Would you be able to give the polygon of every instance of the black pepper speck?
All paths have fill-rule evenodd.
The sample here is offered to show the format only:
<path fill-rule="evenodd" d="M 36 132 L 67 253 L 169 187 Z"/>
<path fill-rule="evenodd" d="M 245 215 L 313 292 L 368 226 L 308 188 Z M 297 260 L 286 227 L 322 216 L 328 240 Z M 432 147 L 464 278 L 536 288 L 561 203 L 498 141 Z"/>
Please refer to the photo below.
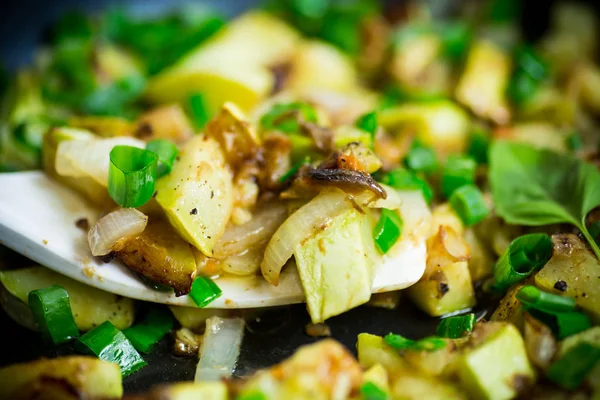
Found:
<path fill-rule="evenodd" d="M 568 286 L 566 282 L 562 280 L 558 280 L 554 285 L 553 287 L 557 290 L 562 292 L 566 291 Z"/>
<path fill-rule="evenodd" d="M 197 208 L 193 208 L 190 212 L 190 215 L 196 215 L 197 213 Z"/>

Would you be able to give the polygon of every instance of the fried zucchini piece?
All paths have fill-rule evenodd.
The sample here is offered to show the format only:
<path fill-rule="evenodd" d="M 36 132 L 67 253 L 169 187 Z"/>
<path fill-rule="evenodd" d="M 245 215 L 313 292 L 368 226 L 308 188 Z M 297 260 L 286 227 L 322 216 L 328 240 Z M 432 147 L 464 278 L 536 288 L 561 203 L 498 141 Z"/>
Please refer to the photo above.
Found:
<path fill-rule="evenodd" d="M 162 385 L 153 389 L 149 392 L 131 399 L 132 400 L 190 400 L 194 399 L 211 400 L 226 400 L 229 398 L 227 384 L 221 381 L 214 382 L 183 382 L 166 385 Z"/>
<path fill-rule="evenodd" d="M 508 123 L 511 117 L 508 103 L 505 94 L 506 88 L 510 79 L 512 64 L 510 56 L 492 42 L 481 40 L 474 43 L 470 50 L 463 74 L 455 90 L 456 97 L 460 103 L 472 109 L 475 114 L 483 118 L 489 119 L 498 124 L 503 125 Z"/>
<path fill-rule="evenodd" d="M 88 331 L 109 320 L 114 326 L 121 330 L 131 326 L 134 320 L 134 300 L 94 288 L 57 273 L 44 267 L 39 266 L 20 269 L 3 271 L 0 272 L 0 281 L 9 293 L 24 303 L 28 304 L 28 296 L 31 291 L 47 287 L 56 284 L 66 289 L 69 294 L 71 307 L 75 321 L 79 330 Z"/>
<path fill-rule="evenodd" d="M 137 125 L 136 136 L 145 140 L 160 139 L 166 139 L 178 143 L 182 143 L 191 138 L 194 133 L 194 129 L 191 124 L 182 107 L 178 104 L 170 104 L 154 108 L 140 116 L 137 121 Z"/>
<path fill-rule="evenodd" d="M 104 137 L 127 136 L 131 136 L 135 130 L 135 125 L 127 119 L 113 116 L 74 116 L 69 119 L 68 123 L 69 127 L 88 130 L 99 136 Z"/>
<path fill-rule="evenodd" d="M 512 324 L 497 322 L 477 323 L 463 356 L 456 361 L 455 370 L 463 387 L 467 391 L 471 398 L 495 400 L 510 399 L 514 398 L 522 391 L 533 385 L 537 376 L 534 369 L 527 357 L 524 341 L 519 332 Z"/>
<path fill-rule="evenodd" d="M 196 275 L 196 260 L 190 245 L 179 237 L 169 223 L 159 218 L 150 218 L 148 224 L 143 232 L 136 236 L 123 239 L 115 244 L 114 249 L 119 259 L 125 263 L 128 267 L 154 282 L 172 287 L 175 291 L 176 295 L 180 296 L 189 293 L 193 281 Z"/>
<path fill-rule="evenodd" d="M 361 367 L 366 369 L 378 364 L 382 365 L 390 375 L 390 377 L 394 376 L 409 368 L 409 364 L 402 358 L 399 353 L 387 345 L 382 337 L 366 333 L 362 333 L 358 335 L 357 347 L 358 359 Z"/>
<path fill-rule="evenodd" d="M 554 247 L 553 256 L 543 268 L 535 275 L 535 285 L 541 289 L 553 293 L 575 298 L 578 305 L 592 314 L 596 319 L 600 318 L 600 262 L 587 248 L 585 244 L 574 234 L 560 234 L 552 236 Z M 556 286 L 564 290 L 555 289 Z M 555 284 L 561 281 L 560 286 Z"/>
<path fill-rule="evenodd" d="M 178 63 L 162 72 L 148 82 L 146 97 L 154 103 L 178 102 L 186 99 L 192 93 L 202 93 L 209 116 L 215 115 L 225 102 L 233 102 L 245 111 L 249 111 L 271 92 L 275 80 L 267 67 L 289 61 L 300 38 L 296 31 L 279 19 L 267 13 L 258 11 L 246 14 L 232 21 L 218 33 L 191 52 Z"/>
<path fill-rule="evenodd" d="M 471 256 L 468 262 L 469 269 L 472 280 L 475 282 L 489 276 L 493 273 L 494 259 L 492 255 L 492 252 L 480 237 L 475 232 L 473 228 L 470 228 L 465 231 L 464 238 L 469 248 Z"/>
<path fill-rule="evenodd" d="M 157 181 L 155 199 L 164 211 L 176 231 L 186 240 L 207 256 L 212 256 L 212 250 L 224 232 L 233 208 L 233 198 L 232 175 L 227 165 L 222 151 L 218 142 L 208 136 L 198 135 L 188 141 L 179 154 L 179 160 L 175 162 L 171 173 Z"/>
<path fill-rule="evenodd" d="M 307 306 L 313 323 L 321 322 L 332 316 L 338 315 L 369 300 L 372 288 L 374 261 L 378 258 L 372 237 L 373 225 L 369 215 L 353 209 L 349 209 L 336 217 L 321 231 L 298 245 L 294 253 L 299 274 L 306 298 Z"/>
<path fill-rule="evenodd" d="M 521 330 L 523 330 L 524 324 L 524 318 L 521 301 L 517 300 L 516 295 L 522 287 L 526 285 L 526 283 L 520 283 L 512 286 L 507 292 L 490 318 L 491 321 L 506 322 L 511 323 Z"/>
<path fill-rule="evenodd" d="M 13 365 L 0 369 L 0 398 L 9 399 L 80 399 L 84 398 L 95 399 L 120 399 L 123 393 L 121 373 L 119 365 L 91 357 L 81 356 L 69 356 L 52 359 L 42 359 L 35 361 Z"/>
<path fill-rule="evenodd" d="M 449 382 L 408 371 L 407 373 L 400 376 L 394 380 L 392 390 L 393 398 L 412 400 L 421 400 L 425 399 L 438 400 L 467 400 L 468 397 L 455 385 Z"/>
<path fill-rule="evenodd" d="M 471 123 L 468 114 L 459 105 L 447 100 L 441 100 L 423 103 L 407 103 L 383 110 L 378 113 L 378 121 L 381 126 L 393 132 L 401 128 L 407 128 L 415 131 L 417 139 L 422 143 L 435 149 L 438 154 L 443 156 L 452 153 L 459 153 L 465 151 L 469 142 L 470 128 Z"/>

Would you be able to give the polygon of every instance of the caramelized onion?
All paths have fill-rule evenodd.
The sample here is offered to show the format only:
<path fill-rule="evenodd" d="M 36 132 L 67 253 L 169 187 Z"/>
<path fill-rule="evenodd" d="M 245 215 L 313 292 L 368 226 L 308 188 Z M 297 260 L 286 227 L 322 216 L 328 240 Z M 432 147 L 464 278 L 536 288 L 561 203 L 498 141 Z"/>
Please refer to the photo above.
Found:
<path fill-rule="evenodd" d="M 102 217 L 88 232 L 88 242 L 93 255 L 96 256 L 103 256 L 108 254 L 112 251 L 115 244 L 121 239 L 133 236 L 143 232 L 146 227 L 148 221 L 148 217 L 136 209 L 126 208 L 121 208 Z"/>

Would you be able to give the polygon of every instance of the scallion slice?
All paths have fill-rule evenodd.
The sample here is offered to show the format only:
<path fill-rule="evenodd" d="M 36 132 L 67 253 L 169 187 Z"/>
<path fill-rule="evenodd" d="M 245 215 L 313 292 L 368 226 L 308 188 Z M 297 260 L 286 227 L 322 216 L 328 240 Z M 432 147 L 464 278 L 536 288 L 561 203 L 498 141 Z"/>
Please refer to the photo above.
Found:
<path fill-rule="evenodd" d="M 115 363 L 120 366 L 123 377 L 127 376 L 146 366 L 147 364 L 133 346 L 124 334 L 108 321 L 107 321 L 80 337 L 75 343 L 75 348 L 79 353 L 94 355 L 103 360 Z"/>
<path fill-rule="evenodd" d="M 431 148 L 423 146 L 419 143 L 414 143 L 406 156 L 404 161 L 407 167 L 411 170 L 417 172 L 431 173 L 436 171 L 438 165 L 437 161 L 437 157 L 435 153 Z"/>
<path fill-rule="evenodd" d="M 110 153 L 110 162 L 108 182 L 108 190 L 111 197 L 116 203 L 122 207 L 135 208 L 144 204 L 153 196 L 155 183 L 158 157 L 154 152 L 130 146 L 115 146 Z"/>
<path fill-rule="evenodd" d="M 449 317 L 442 319 L 437 328 L 436 334 L 441 337 L 452 338 L 460 338 L 470 333 L 473 329 L 474 325 L 476 321 L 475 314 L 471 313 L 463 316 L 455 316 Z"/>
<path fill-rule="evenodd" d="M 542 233 L 535 233 L 521 236 L 512 241 L 508 248 L 494 266 L 494 271 L 495 287 L 499 290 L 503 291 L 513 284 L 529 276 L 535 270 L 540 268 L 545 265 L 552 255 L 553 248 L 553 244 L 549 235 Z"/>
<path fill-rule="evenodd" d="M 404 168 L 396 168 L 381 176 L 380 182 L 399 190 L 420 190 L 428 204 L 430 204 L 433 198 L 433 191 L 430 185 L 423 179 L 419 177 L 411 171 Z"/>
<path fill-rule="evenodd" d="M 587 376 L 597 364 L 600 360 L 600 347 L 587 342 L 580 342 L 572 348 L 558 360 L 551 364 L 547 372 L 547 377 L 552 381 L 563 388 L 571 390 L 578 388 Z"/>
<path fill-rule="evenodd" d="M 179 153 L 177 146 L 168 140 L 164 139 L 156 139 L 147 143 L 146 150 L 156 153 L 158 160 L 156 178 L 159 178 L 171 172 L 174 163 Z"/>
<path fill-rule="evenodd" d="M 153 346 L 157 343 L 173 328 L 174 324 L 173 316 L 169 310 L 163 307 L 152 308 L 144 320 L 137 324 L 124 330 L 123 333 L 132 344 L 136 350 L 146 354 L 150 353 Z"/>
<path fill-rule="evenodd" d="M 566 138 L 567 147 L 572 151 L 576 152 L 582 150 L 583 148 L 583 142 L 580 135 L 576 132 L 574 132 Z"/>
<path fill-rule="evenodd" d="M 266 113 L 261 117 L 260 122 L 262 129 L 269 131 L 280 131 L 286 133 L 298 133 L 300 130 L 298 122 L 298 118 L 302 118 L 305 122 L 317 122 L 317 114 L 314 108 L 308 104 L 297 102 L 291 103 L 282 103 L 276 104 Z"/>
<path fill-rule="evenodd" d="M 468 154 L 479 164 L 487 164 L 488 160 L 488 156 L 487 155 L 490 142 L 489 134 L 482 130 L 477 130 L 471 133 L 471 140 L 469 145 Z"/>
<path fill-rule="evenodd" d="M 356 120 L 355 126 L 364 131 L 369 133 L 371 136 L 371 142 L 373 145 L 378 126 L 377 115 L 374 111 L 363 115 Z"/>
<path fill-rule="evenodd" d="M 385 391 L 375 384 L 371 382 L 366 382 L 361 386 L 360 391 L 361 395 L 364 400 L 387 400 L 389 397 Z"/>
<path fill-rule="evenodd" d="M 379 219 L 374 229 L 373 234 L 376 246 L 380 250 L 382 254 L 386 254 L 396 242 L 397 242 L 401 235 L 403 225 L 403 221 L 397 212 L 389 209 L 383 208 Z"/>
<path fill-rule="evenodd" d="M 236 400 L 268 400 L 268 397 L 262 392 L 257 390 L 253 390 L 239 395 L 236 398 Z"/>
<path fill-rule="evenodd" d="M 458 215 L 466 226 L 471 226 L 485 219 L 489 213 L 489 209 L 481 192 L 477 186 L 473 185 L 465 185 L 453 191 L 450 197 L 449 202 Z"/>
<path fill-rule="evenodd" d="M 199 93 L 196 93 L 189 96 L 187 103 L 187 108 L 193 124 L 196 129 L 202 129 L 210 119 L 203 96 Z"/>
<path fill-rule="evenodd" d="M 400 335 L 390 333 L 384 337 L 384 341 L 391 347 L 397 350 L 431 351 L 435 351 L 443 348 L 446 346 L 446 342 L 442 339 L 437 337 L 428 337 L 418 340 L 414 340 L 406 338 Z"/>
<path fill-rule="evenodd" d="M 222 292 L 220 288 L 215 284 L 213 280 L 207 277 L 197 277 L 194 281 L 191 288 L 189 295 L 200 309 L 204 307 L 217 298 L 221 296 Z"/>
<path fill-rule="evenodd" d="M 468 156 L 458 155 L 450 155 L 446 161 L 443 170 L 441 185 L 442 194 L 447 198 L 449 198 L 455 190 L 465 185 L 472 185 L 475 181 L 475 173 L 477 165 L 474 159 Z"/>
<path fill-rule="evenodd" d="M 44 339 L 53 344 L 59 344 L 67 342 L 80 336 L 72 312 L 68 293 L 64 288 L 58 285 L 53 285 L 42 289 L 31 291 L 28 296 L 28 302 L 34 317 L 44 337 Z"/>
<path fill-rule="evenodd" d="M 548 326 L 559 339 L 563 339 L 567 337 L 578 333 L 588 329 L 592 326 L 589 317 L 584 313 L 575 311 L 569 312 L 546 312 L 525 306 L 524 309 L 534 317 Z"/>
<path fill-rule="evenodd" d="M 575 310 L 576 302 L 574 298 L 548 293 L 540 290 L 534 286 L 529 285 L 523 287 L 517 292 L 516 297 L 523 305 L 542 311 L 549 312 L 570 312 Z"/>

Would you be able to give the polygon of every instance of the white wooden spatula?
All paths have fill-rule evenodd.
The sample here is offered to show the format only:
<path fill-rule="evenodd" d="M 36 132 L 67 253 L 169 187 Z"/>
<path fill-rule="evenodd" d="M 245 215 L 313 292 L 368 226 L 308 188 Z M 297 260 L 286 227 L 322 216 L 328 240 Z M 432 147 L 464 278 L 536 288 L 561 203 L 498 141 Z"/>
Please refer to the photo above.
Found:
<path fill-rule="evenodd" d="M 50 179 L 42 172 L 0 173 L 0 243 L 53 270 L 89 285 L 127 297 L 153 302 L 196 307 L 188 296 L 175 297 L 172 293 L 156 291 L 146 286 L 117 260 L 106 264 L 92 256 L 88 246 L 85 232 L 76 226 L 76 221 L 84 217 L 94 222 L 100 212 L 91 206 L 72 190 Z M 208 308 L 243 308 L 260 307 L 298 303 L 305 299 L 296 268 L 285 267 L 278 286 L 272 286 L 260 277 L 225 277 L 216 279 L 224 295 L 209 304 Z M 426 259 L 425 236 L 416 224 L 407 224 L 405 216 L 405 231 L 393 258 L 389 258 L 377 269 L 372 292 L 382 292 L 405 288 L 417 282 L 424 272 Z M 406 232 L 411 226 L 415 228 L 415 232 Z M 410 214 L 409 204 L 406 211 Z"/>

